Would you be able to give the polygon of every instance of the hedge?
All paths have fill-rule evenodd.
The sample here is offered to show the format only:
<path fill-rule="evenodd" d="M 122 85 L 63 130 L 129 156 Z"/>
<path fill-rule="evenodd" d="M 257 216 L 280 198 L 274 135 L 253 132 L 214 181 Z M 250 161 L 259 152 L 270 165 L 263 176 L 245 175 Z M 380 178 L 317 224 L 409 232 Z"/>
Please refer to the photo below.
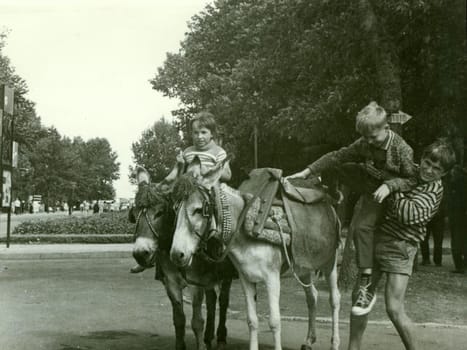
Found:
<path fill-rule="evenodd" d="M 90 215 L 81 217 L 77 216 L 73 216 L 57 218 L 32 220 L 23 222 L 14 228 L 13 235 L 123 235 L 132 235 L 134 231 L 134 225 L 128 221 L 128 211 L 114 212 Z"/>

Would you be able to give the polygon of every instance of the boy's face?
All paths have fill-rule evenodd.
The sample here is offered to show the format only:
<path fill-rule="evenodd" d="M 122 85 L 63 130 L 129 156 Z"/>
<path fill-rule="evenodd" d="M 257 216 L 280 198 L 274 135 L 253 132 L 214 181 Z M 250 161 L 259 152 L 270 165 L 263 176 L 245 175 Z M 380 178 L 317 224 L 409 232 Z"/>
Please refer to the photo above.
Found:
<path fill-rule="evenodd" d="M 199 149 L 203 149 L 204 148 L 209 144 L 212 139 L 212 132 L 208 128 L 199 126 L 199 122 L 195 121 L 192 126 L 192 135 L 194 146 Z"/>
<path fill-rule="evenodd" d="M 366 132 L 362 134 L 362 135 L 367 142 L 371 145 L 377 147 L 381 146 L 385 141 L 387 137 L 388 133 L 389 126 L 386 124 L 385 126 L 378 128 L 373 129 Z"/>
<path fill-rule="evenodd" d="M 420 179 L 424 182 L 429 182 L 436 181 L 442 178 L 446 173 L 443 167 L 439 161 L 434 161 L 429 158 L 422 158 L 419 169 L 419 175 Z"/>

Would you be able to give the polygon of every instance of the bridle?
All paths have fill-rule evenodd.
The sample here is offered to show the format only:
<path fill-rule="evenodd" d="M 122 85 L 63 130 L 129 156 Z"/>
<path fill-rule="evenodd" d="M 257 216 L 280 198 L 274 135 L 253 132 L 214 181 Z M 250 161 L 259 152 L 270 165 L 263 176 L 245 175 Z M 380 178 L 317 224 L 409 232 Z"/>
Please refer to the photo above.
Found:
<path fill-rule="evenodd" d="M 184 206 L 184 213 L 189 223 L 189 229 L 196 235 L 199 240 L 199 244 L 196 253 L 201 255 L 204 259 L 212 263 L 220 263 L 226 258 L 230 250 L 234 237 L 240 233 L 247 213 L 254 200 L 247 201 L 238 219 L 236 231 L 232 231 L 231 222 L 232 218 L 230 213 L 224 213 L 225 206 L 230 204 L 222 201 L 222 195 L 220 190 L 214 187 L 210 190 L 198 184 L 197 189 L 203 198 L 202 214 L 203 222 L 199 231 L 194 228 L 189 218 L 186 206 Z M 208 250 L 208 242 L 213 236 L 217 236 L 223 246 L 223 249 L 220 255 L 213 257 Z M 180 201 L 176 208 L 176 221 L 180 214 L 183 201 Z M 213 217 L 217 222 L 216 228 L 211 228 Z"/>
<path fill-rule="evenodd" d="M 147 209 L 145 206 L 142 210 L 140 210 L 137 216 L 134 234 L 133 237 L 133 241 L 135 241 L 137 236 L 137 232 L 140 220 L 143 215 L 145 219 L 148 226 L 149 226 L 150 230 L 153 235 L 155 239 L 159 240 L 159 235 L 157 232 L 149 219 Z"/>
<path fill-rule="evenodd" d="M 192 233 L 198 238 L 200 243 L 197 250 L 206 251 L 207 243 L 212 236 L 217 233 L 217 229 L 211 227 L 213 220 L 216 214 L 215 211 L 215 207 L 213 204 L 212 196 L 209 190 L 201 185 L 196 186 L 198 192 L 203 196 L 202 217 L 203 222 L 200 229 L 201 230 L 196 230 L 189 218 L 187 207 L 182 201 L 178 202 L 176 206 L 176 215 L 175 222 L 177 222 L 179 216 L 182 208 L 183 207 L 185 215 L 189 224 L 189 228 Z"/>

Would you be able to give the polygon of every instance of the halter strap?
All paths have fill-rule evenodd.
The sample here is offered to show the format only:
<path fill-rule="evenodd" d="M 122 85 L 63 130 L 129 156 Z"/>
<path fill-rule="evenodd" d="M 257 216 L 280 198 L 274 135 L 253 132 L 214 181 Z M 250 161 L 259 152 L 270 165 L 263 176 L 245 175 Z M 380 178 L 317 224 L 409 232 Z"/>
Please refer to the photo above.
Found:
<path fill-rule="evenodd" d="M 137 240 L 136 239 L 138 227 L 142 214 L 144 217 L 148 226 L 149 226 L 150 230 L 154 237 L 158 240 L 159 238 L 159 236 L 156 230 L 155 230 L 148 217 L 147 208 L 143 208 L 143 209 L 139 211 L 136 222 L 135 229 L 133 236 L 133 241 Z"/>

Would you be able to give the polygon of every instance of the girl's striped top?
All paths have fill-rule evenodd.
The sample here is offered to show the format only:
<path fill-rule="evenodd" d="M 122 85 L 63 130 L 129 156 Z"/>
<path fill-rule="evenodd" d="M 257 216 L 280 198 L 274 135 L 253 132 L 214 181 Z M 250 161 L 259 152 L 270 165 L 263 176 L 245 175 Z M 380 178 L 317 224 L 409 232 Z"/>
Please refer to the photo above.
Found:
<path fill-rule="evenodd" d="M 199 158 L 201 165 L 202 173 L 204 173 L 211 169 L 221 162 L 227 158 L 227 154 L 223 148 L 214 143 L 207 150 L 199 151 L 193 146 L 191 146 L 184 150 L 183 155 L 185 161 L 188 166 L 197 156 Z"/>
<path fill-rule="evenodd" d="M 420 184 L 409 192 L 402 193 L 396 192 L 388 202 L 388 206 L 385 217 L 379 229 L 381 233 L 390 235 L 399 239 L 418 243 L 425 239 L 426 231 L 426 226 L 436 213 L 439 208 L 443 193 L 443 188 L 441 180 Z"/>

